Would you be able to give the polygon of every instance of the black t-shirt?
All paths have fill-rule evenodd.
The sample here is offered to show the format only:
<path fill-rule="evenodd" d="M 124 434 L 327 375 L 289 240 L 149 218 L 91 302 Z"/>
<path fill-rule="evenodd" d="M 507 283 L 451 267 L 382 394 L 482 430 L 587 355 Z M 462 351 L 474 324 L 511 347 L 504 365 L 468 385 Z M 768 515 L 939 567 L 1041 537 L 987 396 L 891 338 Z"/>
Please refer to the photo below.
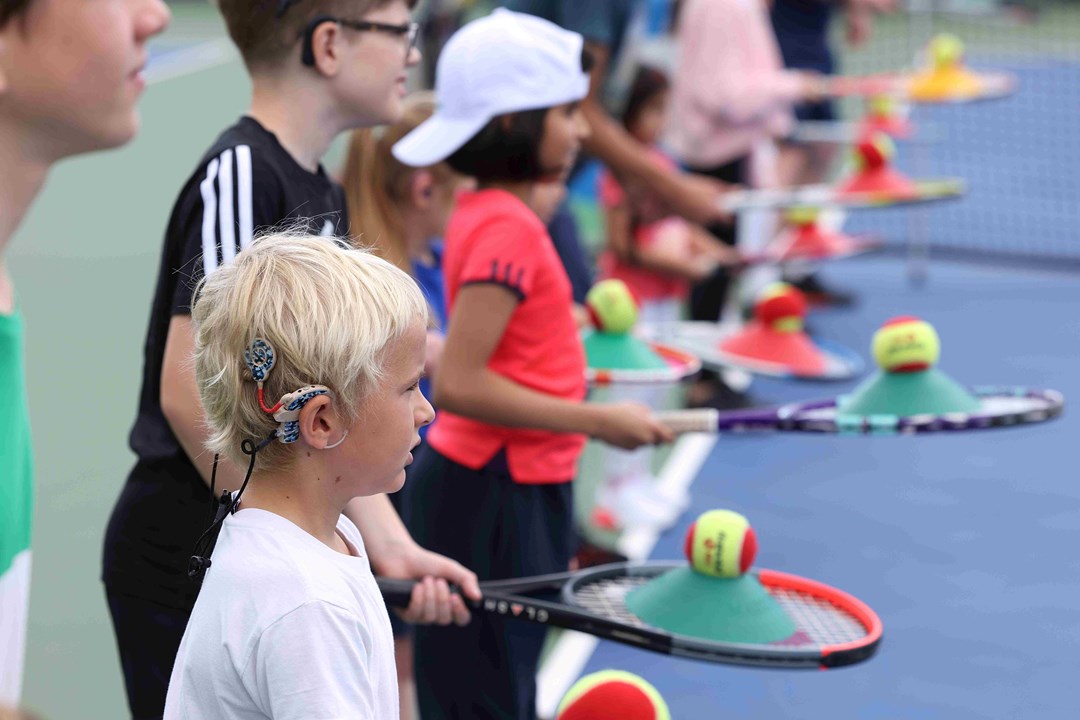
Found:
<path fill-rule="evenodd" d="M 190 314 L 193 289 L 201 277 L 228 262 L 252 242 L 261 230 L 305 221 L 312 233 L 344 236 L 348 230 L 344 190 L 320 168 L 315 174 L 301 167 L 272 134 L 253 119 L 245 116 L 219 136 L 181 191 L 169 221 L 144 350 L 144 365 L 138 415 L 130 435 L 130 445 L 138 458 L 112 514 L 106 534 L 103 577 L 111 590 L 179 608 L 188 608 L 196 590 L 185 574 L 192 547 L 208 523 L 210 493 L 168 425 L 160 406 L 161 376 L 168 327 L 173 316 Z M 213 463 L 208 452 L 198 460 Z"/>

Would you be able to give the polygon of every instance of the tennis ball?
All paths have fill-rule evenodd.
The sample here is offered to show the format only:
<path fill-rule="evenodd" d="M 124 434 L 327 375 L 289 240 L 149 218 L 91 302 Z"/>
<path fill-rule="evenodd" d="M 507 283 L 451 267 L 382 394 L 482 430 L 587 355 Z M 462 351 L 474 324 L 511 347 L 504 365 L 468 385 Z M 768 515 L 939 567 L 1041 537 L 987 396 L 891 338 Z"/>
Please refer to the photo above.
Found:
<path fill-rule="evenodd" d="M 759 296 L 754 308 L 754 315 L 757 320 L 775 331 L 792 333 L 801 331 L 803 327 L 803 320 L 807 311 L 807 302 L 804 295 L 794 287 L 786 283 L 774 283 L 766 287 Z"/>
<path fill-rule="evenodd" d="M 896 102 L 891 96 L 886 95 L 872 96 L 868 101 L 868 110 L 870 115 L 878 117 L 890 117 L 897 113 Z"/>
<path fill-rule="evenodd" d="M 784 218 L 787 223 L 798 226 L 805 226 L 812 225 L 817 222 L 821 212 L 819 208 L 806 206 L 797 206 L 787 209 L 784 213 Z"/>
<path fill-rule="evenodd" d="M 930 42 L 929 49 L 932 62 L 937 67 L 943 67 L 959 63 L 964 53 L 964 44 L 957 36 L 947 33 L 943 33 L 934 37 Z"/>
<path fill-rule="evenodd" d="M 689 529 L 686 536 L 684 551 L 694 570 L 707 575 L 726 578 L 738 577 L 746 572 L 753 562 L 757 551 L 757 541 L 754 531 L 745 517 L 733 511 L 720 509 L 708 511 L 699 516 Z"/>
<path fill-rule="evenodd" d="M 640 677 L 628 672 L 616 670 L 604 670 L 583 677 L 570 688 L 558 706 L 555 720 L 670 720 L 670 712 L 665 702 L 655 687 Z"/>
<path fill-rule="evenodd" d="M 895 373 L 915 372 L 929 369 L 937 363 L 940 353 L 940 341 L 935 329 L 928 323 L 918 318 L 910 316 L 900 316 L 887 321 L 874 335 L 872 341 L 872 353 L 879 367 L 886 372 Z"/>
<path fill-rule="evenodd" d="M 876 169 L 887 165 L 895 155 L 896 151 L 894 142 L 884 132 L 873 132 L 858 142 L 855 148 L 855 161 L 859 169 Z"/>
<path fill-rule="evenodd" d="M 623 281 L 616 279 L 607 279 L 595 284 L 589 291 L 586 297 L 586 305 L 593 323 L 600 332 L 619 334 L 628 332 L 637 321 L 638 307 L 629 289 Z"/>

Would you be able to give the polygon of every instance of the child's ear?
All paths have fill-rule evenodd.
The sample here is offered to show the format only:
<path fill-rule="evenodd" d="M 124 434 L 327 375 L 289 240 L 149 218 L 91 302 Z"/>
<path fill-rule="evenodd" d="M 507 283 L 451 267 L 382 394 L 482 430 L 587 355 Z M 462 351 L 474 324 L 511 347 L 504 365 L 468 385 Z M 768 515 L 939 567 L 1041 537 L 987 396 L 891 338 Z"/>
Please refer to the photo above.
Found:
<path fill-rule="evenodd" d="M 301 439 L 311 448 L 321 450 L 337 441 L 346 431 L 335 409 L 331 398 L 326 395 L 317 395 L 307 402 L 302 408 L 298 419 Z"/>
<path fill-rule="evenodd" d="M 335 77 L 340 70 L 342 57 L 340 43 L 344 42 L 344 35 L 339 25 L 335 22 L 327 21 L 319 24 L 313 31 L 311 45 L 315 69 L 321 74 L 328 77 Z"/>
<path fill-rule="evenodd" d="M 427 208 L 431 203 L 435 195 L 436 183 L 433 173 L 429 170 L 425 169 L 421 169 L 414 172 L 409 184 L 409 193 L 411 201 L 416 207 L 423 208 Z"/>

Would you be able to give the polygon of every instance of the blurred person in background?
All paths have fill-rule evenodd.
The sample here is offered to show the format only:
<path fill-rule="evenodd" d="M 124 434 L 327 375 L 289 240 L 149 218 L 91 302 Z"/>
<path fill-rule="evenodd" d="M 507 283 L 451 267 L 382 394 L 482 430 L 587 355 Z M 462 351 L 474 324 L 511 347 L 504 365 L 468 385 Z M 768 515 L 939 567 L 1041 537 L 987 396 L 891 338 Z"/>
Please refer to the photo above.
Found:
<path fill-rule="evenodd" d="M 21 310 L 3 259 L 5 248 L 43 186 L 50 168 L 62 158 L 123 145 L 133 138 L 140 124 L 136 105 L 146 83 L 142 72 L 148 58 L 147 41 L 166 27 L 171 15 L 162 0 L 0 0 L 0 385 L 6 398 L 0 417 L 0 703 L 18 704 L 21 693 L 29 600 L 31 556 L 30 544 L 33 507 L 33 462 L 23 363 L 23 326 Z"/>

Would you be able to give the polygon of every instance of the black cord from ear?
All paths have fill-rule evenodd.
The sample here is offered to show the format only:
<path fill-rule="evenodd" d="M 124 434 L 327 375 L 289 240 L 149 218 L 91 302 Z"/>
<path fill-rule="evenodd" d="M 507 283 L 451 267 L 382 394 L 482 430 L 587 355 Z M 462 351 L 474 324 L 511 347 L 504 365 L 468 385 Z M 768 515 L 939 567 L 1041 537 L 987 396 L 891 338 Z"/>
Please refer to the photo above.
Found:
<path fill-rule="evenodd" d="M 222 524 L 227 516 L 235 512 L 252 475 L 258 451 L 270 444 L 277 436 L 276 428 L 270 435 L 257 445 L 247 438 L 241 444 L 242 452 L 249 456 L 249 463 L 244 481 L 234 497 L 229 490 L 224 490 L 219 498 L 215 499 L 211 507 L 211 524 L 198 538 L 193 549 L 193 554 L 189 560 L 188 573 L 189 578 L 201 583 L 206 571 L 212 564 L 211 558 Z M 211 481 L 211 496 L 215 490 L 216 474 L 219 456 L 215 455 Z"/>

